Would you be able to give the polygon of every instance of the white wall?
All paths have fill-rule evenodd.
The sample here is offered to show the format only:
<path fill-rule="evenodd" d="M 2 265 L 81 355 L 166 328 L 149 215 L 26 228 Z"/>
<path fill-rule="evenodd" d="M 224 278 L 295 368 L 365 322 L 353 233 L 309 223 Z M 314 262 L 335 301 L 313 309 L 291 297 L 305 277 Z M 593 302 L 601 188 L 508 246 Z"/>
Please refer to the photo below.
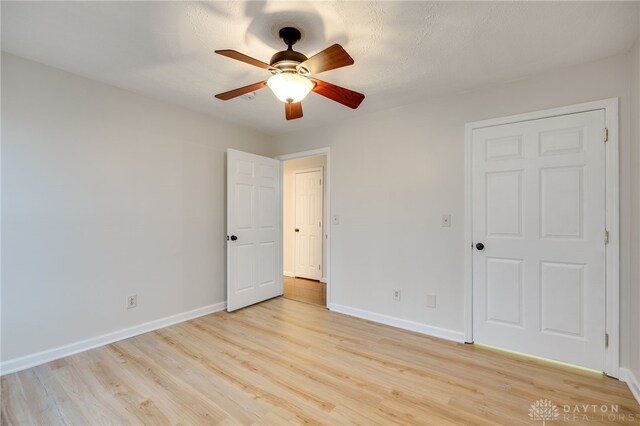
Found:
<path fill-rule="evenodd" d="M 331 251 L 331 303 L 350 307 L 459 332 L 464 331 L 464 158 L 464 125 L 468 122 L 620 96 L 621 148 L 621 300 L 623 365 L 629 365 L 630 225 L 630 55 L 621 55 L 601 61 L 439 99 L 426 99 L 420 103 L 368 115 L 347 112 L 349 119 L 339 124 L 300 133 L 292 133 L 276 138 L 278 155 L 327 146 L 331 147 L 331 215 L 340 215 L 340 225 L 332 226 Z M 426 294 L 437 294 L 437 309 L 426 308 Z M 441 214 L 452 214 L 452 228 L 440 227 Z M 392 288 L 402 289 L 402 301 L 392 301 Z"/>
<path fill-rule="evenodd" d="M 7 54 L 2 54 L 2 306 L 2 361 L 86 339 L 104 333 L 225 301 L 225 149 L 229 147 L 270 156 L 272 140 L 262 134 Z M 138 294 L 138 308 L 125 310 L 125 301 L 128 294 Z"/>
<path fill-rule="evenodd" d="M 295 199 L 295 185 L 294 171 L 322 167 L 323 171 L 323 199 L 326 200 L 326 155 L 289 160 L 284 162 L 283 173 L 283 262 L 285 275 L 294 275 L 295 271 Z M 325 278 L 326 252 L 326 240 L 323 235 L 323 242 L 322 277 Z M 327 204 L 325 200 L 323 203 L 323 229 L 324 231 L 327 217 L 326 212 Z"/>

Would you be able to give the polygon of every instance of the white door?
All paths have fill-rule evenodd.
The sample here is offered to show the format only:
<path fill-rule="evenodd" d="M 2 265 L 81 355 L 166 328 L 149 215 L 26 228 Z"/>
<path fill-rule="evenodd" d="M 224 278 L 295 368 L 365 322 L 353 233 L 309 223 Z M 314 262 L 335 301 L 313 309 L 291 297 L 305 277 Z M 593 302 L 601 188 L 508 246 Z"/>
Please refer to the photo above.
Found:
<path fill-rule="evenodd" d="M 227 156 L 227 310 L 231 311 L 275 297 L 283 294 L 281 253 L 282 252 L 280 170 L 280 161 L 273 159 L 229 149 Z"/>
<path fill-rule="evenodd" d="M 322 222 L 323 202 L 322 169 L 310 170 L 312 171 L 295 172 L 295 276 L 318 280 L 322 277 L 322 239 L 323 231 Z"/>
<path fill-rule="evenodd" d="M 478 129 L 472 133 L 473 297 L 473 325 L 474 341 L 603 371 L 605 352 L 605 151 L 604 138 L 605 110 L 586 112 Z"/>

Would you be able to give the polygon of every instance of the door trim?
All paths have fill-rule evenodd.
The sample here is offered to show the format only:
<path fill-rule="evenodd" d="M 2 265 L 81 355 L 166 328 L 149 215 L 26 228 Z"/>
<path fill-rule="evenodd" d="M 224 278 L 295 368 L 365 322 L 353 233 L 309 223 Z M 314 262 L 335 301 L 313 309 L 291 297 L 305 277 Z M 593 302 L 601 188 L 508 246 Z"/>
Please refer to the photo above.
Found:
<path fill-rule="evenodd" d="M 605 144 L 606 189 L 605 200 L 606 227 L 609 232 L 609 242 L 605 247 L 605 292 L 606 296 L 605 307 L 605 328 L 609 338 L 608 345 L 605 349 L 605 360 L 604 373 L 615 378 L 619 378 L 619 328 L 620 296 L 619 267 L 619 126 L 618 120 L 619 98 L 610 98 L 602 100 L 503 117 L 467 123 L 465 127 L 465 322 L 465 342 L 473 344 L 473 281 L 472 258 L 472 171 L 471 154 L 472 132 L 477 129 L 578 113 L 600 110 L 605 110 L 605 124 L 608 130 L 608 140 Z"/>
<path fill-rule="evenodd" d="M 326 195 L 325 199 L 327 216 L 324 225 L 323 229 L 326 236 L 325 240 L 327 253 L 326 264 L 323 272 L 326 278 L 326 308 L 331 309 L 332 304 L 331 293 L 331 245 L 331 166 L 330 147 L 304 151 L 276 156 L 275 158 L 280 160 L 281 168 L 280 186 L 282 192 L 284 183 L 283 176 L 284 161 L 294 159 L 326 155 L 326 173 L 324 182 Z M 281 229 L 283 226 L 283 207 L 281 202 L 280 211 Z M 281 273 L 283 273 L 282 255 L 281 253 Z"/>
<path fill-rule="evenodd" d="M 321 240 L 320 264 L 322 265 L 319 281 L 321 281 L 325 273 L 323 256 L 325 244 L 324 232 L 326 219 L 324 213 L 325 213 L 324 196 L 324 182 L 322 182 L 322 194 L 321 215 L 322 219 Z M 323 166 L 313 168 L 293 170 L 294 182 L 294 223 L 297 216 L 297 193 L 296 174 L 300 174 L 312 172 L 320 172 L 321 179 L 325 180 L 323 174 L 324 170 Z M 296 270 L 297 238 L 294 238 L 294 261 L 293 274 L 295 275 Z M 284 180 L 284 169 L 283 172 L 282 170 Z"/>

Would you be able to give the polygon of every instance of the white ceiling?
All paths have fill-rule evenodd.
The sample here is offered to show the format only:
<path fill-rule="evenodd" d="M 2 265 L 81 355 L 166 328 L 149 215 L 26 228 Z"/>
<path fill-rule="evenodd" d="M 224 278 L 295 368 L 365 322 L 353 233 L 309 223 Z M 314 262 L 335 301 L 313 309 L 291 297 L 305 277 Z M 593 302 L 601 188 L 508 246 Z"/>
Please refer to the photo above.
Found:
<path fill-rule="evenodd" d="M 372 111 L 402 105 L 425 97 L 457 92 L 496 82 L 520 78 L 547 70 L 588 62 L 627 51 L 638 36 L 638 2 L 348 2 L 259 2 L 19 2 L 1 1 L 2 50 L 100 81 L 275 134 L 322 125 Z M 303 39 L 295 48 L 309 56 L 336 42 L 342 44 L 355 60 L 355 65 L 321 74 L 321 79 L 364 93 L 367 97 L 357 111 L 312 94 L 303 102 L 305 118 L 287 122 L 284 117 L 284 107 L 268 89 L 258 91 L 254 100 L 236 99 L 224 102 L 213 98 L 213 94 L 266 79 L 269 75 L 266 71 L 214 54 L 215 49 L 234 49 L 267 62 L 275 51 L 285 47 L 277 37 L 278 28 L 291 24 L 303 30 Z"/>

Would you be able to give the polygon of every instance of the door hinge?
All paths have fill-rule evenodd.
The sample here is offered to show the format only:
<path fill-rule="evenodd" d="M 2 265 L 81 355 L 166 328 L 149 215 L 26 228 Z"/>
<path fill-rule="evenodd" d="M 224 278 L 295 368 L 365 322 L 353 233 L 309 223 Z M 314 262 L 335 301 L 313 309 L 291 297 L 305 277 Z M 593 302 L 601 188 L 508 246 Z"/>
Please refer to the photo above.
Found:
<path fill-rule="evenodd" d="M 609 337 L 608 333 L 605 333 L 605 347 L 608 347 L 609 343 Z"/>
<path fill-rule="evenodd" d="M 318 269 L 321 270 L 321 265 L 320 266 L 319 264 Z"/>
<path fill-rule="evenodd" d="M 609 232 L 610 231 L 606 230 L 604 232 L 604 240 L 605 244 L 608 244 L 609 242 Z"/>
<path fill-rule="evenodd" d="M 608 128 L 605 127 L 604 130 L 604 141 L 605 143 L 608 142 L 609 137 L 609 133 Z"/>
<path fill-rule="evenodd" d="M 322 179 L 319 180 L 320 185 L 322 185 Z"/>
<path fill-rule="evenodd" d="M 321 225 L 321 221 L 319 221 L 319 227 L 323 226 Z"/>

